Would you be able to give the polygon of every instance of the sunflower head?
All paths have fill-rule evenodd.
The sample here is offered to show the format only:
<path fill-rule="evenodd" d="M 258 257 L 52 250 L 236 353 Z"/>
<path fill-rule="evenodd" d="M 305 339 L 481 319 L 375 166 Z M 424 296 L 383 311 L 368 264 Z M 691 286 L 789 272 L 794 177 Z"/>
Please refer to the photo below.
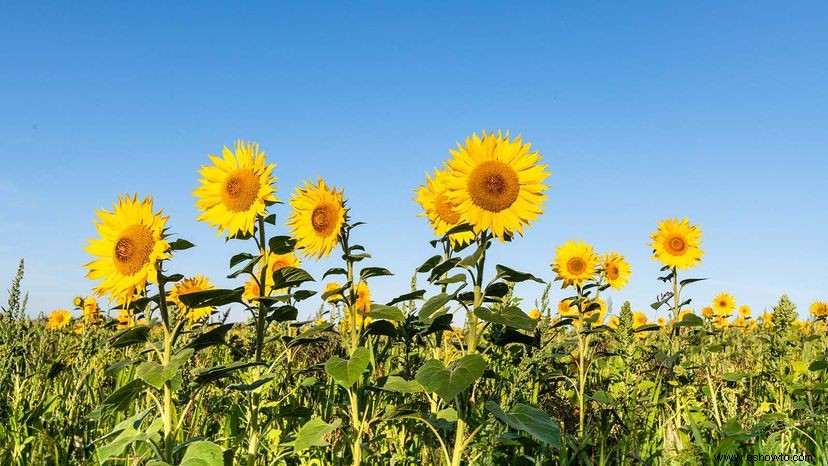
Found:
<path fill-rule="evenodd" d="M 164 237 L 164 229 L 168 217 L 164 217 L 160 211 L 153 214 L 153 200 L 147 196 L 140 202 L 136 193 L 134 197 L 126 196 L 120 197 L 112 212 L 100 210 L 96 213 L 100 220 L 96 225 L 100 238 L 91 239 L 85 249 L 96 258 L 84 266 L 88 269 L 87 278 L 102 281 L 95 289 L 97 296 L 109 295 L 110 301 L 126 293 L 131 293 L 137 288 L 143 289 L 147 282 L 157 282 L 157 262 L 170 258 L 169 245 Z"/>
<path fill-rule="evenodd" d="M 68 310 L 60 309 L 56 309 L 49 315 L 47 323 L 47 328 L 51 330 L 57 330 L 61 329 L 65 327 L 70 323 L 72 318 L 71 314 Z"/>
<path fill-rule="evenodd" d="M 602 259 L 601 269 L 606 279 L 607 283 L 613 288 L 619 290 L 627 284 L 631 275 L 631 269 L 630 265 L 622 255 L 614 252 L 611 252 L 604 255 Z"/>
<path fill-rule="evenodd" d="M 764 312 L 761 316 L 762 324 L 767 327 L 769 327 L 773 325 L 773 314 L 769 312 Z"/>
<path fill-rule="evenodd" d="M 445 180 L 447 171 L 438 169 L 432 178 L 426 173 L 426 184 L 419 187 L 416 192 L 415 200 L 423 209 L 422 216 L 426 216 L 437 237 L 444 237 L 449 231 L 460 223 L 461 217 L 455 206 L 446 194 Z M 467 245 L 474 241 L 475 235 L 471 230 L 452 234 L 449 238 L 453 247 Z"/>
<path fill-rule="evenodd" d="M 824 317 L 828 317 L 828 303 L 821 301 L 816 301 L 810 305 L 810 311 L 812 315 L 819 318 Z"/>
<path fill-rule="evenodd" d="M 734 327 L 741 328 L 746 328 L 747 326 L 747 322 L 745 318 L 740 315 L 736 318 L 734 320 L 732 324 Z"/>
<path fill-rule="evenodd" d="M 533 221 L 543 212 L 542 203 L 547 197 L 542 193 L 549 188 L 543 182 L 549 175 L 546 165 L 540 164 L 541 156 L 537 151 L 532 151 L 530 144 L 523 142 L 520 136 L 510 140 L 509 134 L 483 132 L 481 137 L 474 134 L 455 150 L 451 150 L 452 157 L 447 163 L 449 170 L 445 178 L 446 194 L 460 217 L 460 221 L 471 225 L 477 234 L 488 229 L 494 237 L 503 240 L 516 232 L 522 234 L 523 228 Z"/>
<path fill-rule="evenodd" d="M 301 262 L 293 251 L 283 254 L 277 254 L 270 251 L 267 256 L 267 271 L 265 274 L 265 293 L 261 295 L 258 280 L 260 279 L 262 268 L 264 265 L 264 258 L 260 259 L 254 272 L 255 278 L 251 277 L 245 285 L 244 290 L 243 297 L 246 301 L 251 302 L 263 295 L 268 297 L 272 293 L 282 294 L 285 290 L 274 290 L 274 280 L 273 275 L 276 271 L 286 267 L 299 267 Z"/>
<path fill-rule="evenodd" d="M 752 312 L 751 308 L 747 305 L 743 305 L 739 307 L 738 312 L 741 317 L 746 318 L 746 319 L 751 317 Z"/>
<path fill-rule="evenodd" d="M 83 319 L 85 324 L 90 325 L 94 325 L 100 323 L 102 316 L 101 310 L 96 299 L 92 296 L 83 299 Z"/>
<path fill-rule="evenodd" d="M 83 297 L 79 296 L 76 296 L 73 300 L 73 305 L 76 309 L 80 309 L 82 307 L 83 303 Z"/>
<path fill-rule="evenodd" d="M 358 312 L 358 314 L 370 311 L 371 305 L 371 295 L 367 283 L 364 281 L 360 281 L 356 288 L 356 298 L 355 307 Z"/>
<path fill-rule="evenodd" d="M 581 285 L 595 277 L 598 263 L 598 257 L 595 253 L 593 247 L 581 241 L 568 241 L 556 249 L 556 256 L 552 265 L 552 269 L 556 274 L 556 280 L 562 280 L 564 286 Z"/>
<path fill-rule="evenodd" d="M 277 178 L 271 174 L 276 164 L 267 164 L 264 152 L 260 151 L 258 144 L 248 142 L 236 141 L 233 152 L 225 146 L 221 157 L 209 155 L 213 165 L 203 166 L 199 172 L 201 176 L 200 185 L 193 193 L 197 199 L 196 205 L 201 212 L 198 219 L 218 228 L 219 235 L 225 232 L 231 237 L 253 233 L 257 215 L 265 217 L 267 205 L 278 202 L 273 184 Z"/>
<path fill-rule="evenodd" d="M 701 312 L 703 317 L 707 318 L 711 318 L 714 316 L 714 312 L 713 307 L 709 306 L 707 306 L 702 308 Z"/>
<path fill-rule="evenodd" d="M 328 282 L 323 291 L 323 295 L 327 295 L 324 300 L 329 303 L 334 303 L 344 301 L 344 297 L 339 293 L 333 293 L 337 290 L 341 290 L 342 286 L 341 284 L 334 282 Z"/>
<path fill-rule="evenodd" d="M 192 293 L 214 289 L 217 288 L 206 278 L 197 273 L 194 277 L 184 279 L 178 282 L 170 292 L 169 299 L 174 303 L 185 318 L 191 323 L 195 323 L 211 315 L 213 307 L 189 308 L 180 300 L 180 296 Z"/>
<path fill-rule="evenodd" d="M 562 317 L 579 317 L 579 313 L 577 307 L 573 306 L 571 300 L 567 299 L 559 301 L 558 308 L 558 314 Z"/>
<path fill-rule="evenodd" d="M 720 293 L 713 299 L 712 306 L 717 316 L 727 317 L 731 315 L 736 306 L 736 303 L 734 298 L 731 294 L 727 293 Z"/>
<path fill-rule="evenodd" d="M 665 317 L 658 317 L 656 321 L 656 324 L 661 327 L 663 327 L 665 326 L 667 322 Z"/>
<path fill-rule="evenodd" d="M 603 324 L 605 317 L 607 313 L 607 306 L 605 301 L 599 298 L 598 299 L 594 299 L 585 305 L 585 309 L 591 309 L 585 312 L 584 318 L 588 319 L 595 318 L 594 322 L 591 324 L 594 326 L 599 326 Z"/>
<path fill-rule="evenodd" d="M 297 240 L 296 247 L 302 249 L 305 256 L 314 256 L 318 259 L 328 256 L 336 245 L 345 222 L 347 213 L 342 189 L 338 191 L 333 187 L 328 187 L 320 177 L 316 183 L 306 182 L 303 188 L 297 188 L 290 201 L 293 212 L 288 221 L 292 236 Z"/>
<path fill-rule="evenodd" d="M 608 326 L 613 330 L 617 329 L 620 323 L 620 320 L 618 316 L 611 316 L 608 321 Z"/>
<path fill-rule="evenodd" d="M 127 308 L 123 308 L 118 310 L 118 315 L 116 319 L 117 323 L 116 330 L 121 330 L 134 327 L 135 326 L 135 322 L 132 310 Z"/>
<path fill-rule="evenodd" d="M 689 269 L 700 263 L 703 252 L 700 248 L 702 233 L 698 226 L 690 224 L 687 218 L 681 220 L 671 218 L 660 222 L 656 231 L 651 234 L 651 245 L 654 251 L 653 258 L 658 260 L 667 267 L 680 269 Z"/>
<path fill-rule="evenodd" d="M 636 311 L 633 315 L 633 328 L 641 327 L 642 326 L 646 325 L 648 323 L 648 319 L 646 315 L 640 311 Z"/>
<path fill-rule="evenodd" d="M 537 321 L 541 320 L 542 316 L 542 314 L 537 308 L 533 308 L 528 314 L 530 318 Z"/>

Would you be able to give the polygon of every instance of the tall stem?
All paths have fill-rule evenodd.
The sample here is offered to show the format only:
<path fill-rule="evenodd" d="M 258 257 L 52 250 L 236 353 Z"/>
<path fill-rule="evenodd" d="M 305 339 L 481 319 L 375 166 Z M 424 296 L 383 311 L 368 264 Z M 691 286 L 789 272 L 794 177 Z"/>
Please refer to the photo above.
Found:
<path fill-rule="evenodd" d="M 271 290 L 267 290 L 267 273 L 269 273 L 268 254 L 268 248 L 266 242 L 264 217 L 257 215 L 258 231 L 258 240 L 261 257 L 261 269 L 259 279 L 259 294 L 258 309 L 256 321 L 255 362 L 263 362 L 263 349 L 266 326 L 267 308 L 266 303 L 261 299 L 267 296 Z M 249 466 L 255 465 L 260 438 L 259 415 L 261 398 L 259 391 L 253 391 L 250 400 L 250 418 L 247 462 Z M 254 369 L 254 379 L 258 379 L 261 374 L 259 364 Z"/>
<path fill-rule="evenodd" d="M 172 353 L 172 340 L 171 323 L 166 300 L 165 283 L 162 271 L 162 261 L 157 261 L 156 274 L 159 292 L 159 308 L 162 319 L 164 335 L 164 348 L 161 354 L 161 365 L 165 366 L 169 364 Z M 164 433 L 164 460 L 173 464 L 174 428 L 172 393 L 172 380 L 164 381 L 163 390 L 163 406 L 162 418 Z"/>

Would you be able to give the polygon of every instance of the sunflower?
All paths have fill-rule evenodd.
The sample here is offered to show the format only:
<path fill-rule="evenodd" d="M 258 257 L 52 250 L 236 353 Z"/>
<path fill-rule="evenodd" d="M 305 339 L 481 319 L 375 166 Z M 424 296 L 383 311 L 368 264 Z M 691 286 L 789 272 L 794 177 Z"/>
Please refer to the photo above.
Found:
<path fill-rule="evenodd" d="M 329 293 L 333 292 L 342 288 L 341 284 L 334 282 L 330 282 L 326 284 L 326 285 L 323 291 L 323 295 Z M 340 301 L 344 301 L 344 297 L 339 293 L 335 293 L 326 297 L 324 301 L 331 303 L 335 303 Z"/>
<path fill-rule="evenodd" d="M 123 308 L 118 310 L 118 315 L 116 319 L 117 323 L 116 330 L 121 330 L 134 327 L 135 326 L 135 322 L 132 310 L 127 308 Z"/>
<path fill-rule="evenodd" d="M 85 333 L 85 327 L 82 321 L 78 321 L 73 328 L 72 331 L 74 334 L 81 335 Z"/>
<path fill-rule="evenodd" d="M 293 212 L 288 222 L 292 235 L 297 241 L 296 247 L 303 249 L 305 256 L 315 256 L 319 259 L 328 256 L 337 243 L 342 227 L 345 222 L 347 213 L 344 203 L 343 191 L 327 186 L 320 177 L 317 183 L 306 182 L 304 188 L 297 188 L 290 201 Z"/>
<path fill-rule="evenodd" d="M 702 233 L 698 226 L 690 224 L 687 218 L 681 220 L 675 219 L 669 219 L 659 222 L 657 231 L 651 234 L 652 241 L 651 245 L 654 251 L 653 258 L 658 260 L 666 266 L 681 269 L 688 269 L 696 266 L 701 260 L 703 252 L 700 247 Z"/>
<path fill-rule="evenodd" d="M 743 305 L 739 307 L 738 311 L 739 315 L 745 318 L 750 318 L 752 312 L 751 308 L 747 305 Z"/>
<path fill-rule="evenodd" d="M 174 303 L 185 318 L 191 323 L 195 323 L 206 317 L 210 316 L 212 312 L 212 307 L 189 308 L 180 300 L 180 296 L 192 293 L 215 289 L 217 288 L 206 278 L 197 273 L 194 277 L 184 279 L 177 283 L 169 293 L 169 299 Z"/>
<path fill-rule="evenodd" d="M 769 327 L 773 325 L 773 314 L 768 312 L 764 312 L 761 316 L 762 322 L 764 326 Z"/>
<path fill-rule="evenodd" d="M 739 316 L 733 321 L 732 325 L 735 327 L 740 328 L 746 328 L 747 326 L 747 322 L 745 318 L 741 316 Z"/>
<path fill-rule="evenodd" d="M 537 321 L 541 320 L 542 316 L 542 314 L 538 309 L 534 308 L 528 313 L 528 314 L 530 318 Z"/>
<path fill-rule="evenodd" d="M 562 280 L 564 286 L 581 285 L 595 276 L 595 270 L 598 263 L 598 257 L 594 252 L 593 247 L 581 241 L 576 242 L 570 240 L 556 249 L 556 255 L 554 262 L 551 266 L 553 271 L 557 274 L 556 280 Z"/>
<path fill-rule="evenodd" d="M 810 307 L 810 311 L 813 316 L 818 317 L 828 317 L 828 303 L 821 301 L 815 301 Z"/>
<path fill-rule="evenodd" d="M 685 309 L 680 311 L 678 316 L 678 320 L 681 321 L 683 320 L 685 316 L 689 315 L 694 314 L 693 310 L 689 309 Z"/>
<path fill-rule="evenodd" d="M 665 317 L 658 317 L 656 321 L 656 324 L 661 327 L 663 327 L 665 326 L 667 322 Z"/>
<path fill-rule="evenodd" d="M 102 316 L 100 308 L 96 300 L 92 295 L 88 297 L 83 299 L 83 320 L 86 325 L 94 325 L 100 323 Z"/>
<path fill-rule="evenodd" d="M 571 300 L 567 299 L 559 301 L 558 308 L 558 314 L 562 317 L 578 317 L 579 313 L 576 307 L 572 306 Z"/>
<path fill-rule="evenodd" d="M 640 311 L 636 311 L 633 315 L 633 328 L 637 328 L 645 325 L 648 323 L 648 319 L 646 315 Z"/>
<path fill-rule="evenodd" d="M 73 300 L 73 304 L 76 309 L 80 309 L 82 307 L 83 303 L 83 298 L 80 296 L 76 296 Z"/>
<path fill-rule="evenodd" d="M 96 223 L 100 239 L 91 239 L 85 250 L 97 258 L 85 265 L 88 270 L 87 278 L 103 281 L 94 289 L 98 296 L 109 294 L 110 301 L 128 292 L 132 292 L 137 288 L 143 289 L 148 281 L 156 282 L 158 261 L 170 258 L 169 245 L 164 238 L 164 228 L 168 217 L 163 217 L 161 212 L 153 213 L 153 200 L 148 196 L 139 202 L 137 194 L 133 197 L 127 196 L 119 197 L 119 202 L 114 205 L 113 213 L 102 209 L 96 212 L 101 221 Z"/>
<path fill-rule="evenodd" d="M 57 330 L 61 329 L 65 327 L 70 323 L 72 318 L 71 314 L 68 310 L 60 309 L 56 309 L 49 315 L 47 323 L 47 328 L 51 330 Z"/>
<path fill-rule="evenodd" d="M 523 143 L 520 136 L 510 141 L 508 133 L 484 133 L 482 138 L 474 134 L 465 140 L 465 146 L 458 144 L 457 150 L 451 150 L 452 157 L 447 163 L 449 170 L 445 178 L 446 194 L 458 213 L 462 221 L 471 225 L 476 234 L 488 229 L 494 237 L 502 240 L 516 232 L 522 235 L 523 227 L 533 221 L 543 212 L 542 203 L 547 197 L 542 193 L 549 187 L 542 183 L 549 175 L 546 165 L 540 165 L 541 155 L 536 151 L 531 151 L 531 145 Z"/>
<path fill-rule="evenodd" d="M 357 286 L 356 289 L 357 296 L 356 297 L 355 307 L 358 312 L 366 312 L 370 311 L 371 305 L 371 295 L 367 283 L 364 281 L 360 281 Z"/>
<path fill-rule="evenodd" d="M 453 228 L 460 223 L 460 215 L 455 206 L 446 195 L 445 178 L 448 171 L 437 169 L 433 179 L 426 173 L 426 184 L 417 188 L 415 201 L 423 208 L 424 212 L 418 215 L 427 217 L 437 237 L 443 237 Z M 449 239 L 454 247 L 461 246 L 471 243 L 475 238 L 474 232 L 469 231 L 452 234 Z"/>
<path fill-rule="evenodd" d="M 223 150 L 223 158 L 213 155 L 209 156 L 214 165 L 201 167 L 199 174 L 203 177 L 198 181 L 202 184 L 192 192 L 197 199 L 196 204 L 201 213 L 197 220 L 206 222 L 211 226 L 218 227 L 218 235 L 226 232 L 231 237 L 253 233 L 257 215 L 265 217 L 267 204 L 278 202 L 273 184 L 277 178 L 271 174 L 276 164 L 266 164 L 265 154 L 259 150 L 258 144 L 240 141 L 235 142 L 235 153 L 225 146 Z"/>
<path fill-rule="evenodd" d="M 713 320 L 713 324 L 715 328 L 724 329 L 728 327 L 729 326 L 729 322 L 726 317 L 720 316 L 716 316 Z"/>
<path fill-rule="evenodd" d="M 276 271 L 286 267 L 299 267 L 301 263 L 293 251 L 285 254 L 277 254 L 270 252 L 268 253 L 267 264 L 268 270 L 265 274 L 265 281 L 266 283 L 264 296 L 269 296 L 273 292 L 279 294 L 283 294 L 284 290 L 274 290 L 274 280 L 273 275 Z M 257 298 L 261 297 L 258 281 L 260 277 L 263 263 L 263 259 L 260 259 L 254 272 L 255 278 L 251 277 L 245 285 L 244 289 L 243 298 L 249 302 L 253 302 Z"/>
<path fill-rule="evenodd" d="M 606 302 L 599 298 L 594 300 L 593 300 L 586 304 L 585 309 L 592 307 L 594 308 L 586 312 L 585 313 L 584 317 L 588 319 L 592 317 L 597 314 L 597 318 L 592 325 L 595 326 L 599 326 L 603 324 L 607 311 Z M 596 307 L 592 306 L 596 303 L 599 305 Z"/>
<path fill-rule="evenodd" d="M 720 293 L 713 299 L 712 305 L 716 315 L 720 316 L 727 317 L 732 313 L 735 308 L 736 304 L 735 300 L 731 294 L 727 293 Z"/>
<path fill-rule="evenodd" d="M 611 316 L 608 321 L 608 326 L 612 329 L 617 329 L 620 323 L 620 320 L 618 316 Z"/>
<path fill-rule="evenodd" d="M 627 284 L 631 275 L 631 269 L 630 265 L 622 255 L 611 251 L 603 256 L 601 268 L 606 278 L 608 284 L 613 288 L 619 290 Z"/>
<path fill-rule="evenodd" d="M 712 307 L 708 306 L 702 308 L 701 312 L 703 317 L 708 318 L 712 318 L 714 315 L 714 311 Z"/>

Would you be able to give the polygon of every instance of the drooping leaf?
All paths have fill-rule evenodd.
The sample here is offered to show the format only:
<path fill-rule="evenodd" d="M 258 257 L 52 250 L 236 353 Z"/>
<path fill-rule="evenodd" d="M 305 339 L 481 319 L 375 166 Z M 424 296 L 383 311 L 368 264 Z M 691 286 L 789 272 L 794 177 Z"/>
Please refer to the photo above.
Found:
<path fill-rule="evenodd" d="M 445 367 L 441 361 L 433 359 L 425 362 L 416 373 L 415 379 L 426 391 L 435 393 L 446 401 L 451 401 L 461 392 L 470 386 L 483 375 L 486 365 L 485 359 L 478 354 L 469 354 Z"/>
<path fill-rule="evenodd" d="M 490 322 L 500 324 L 505 326 L 527 331 L 533 331 L 537 325 L 537 321 L 533 319 L 516 306 L 508 306 L 499 313 L 494 312 L 485 307 L 479 307 L 474 310 L 474 314 L 481 319 Z"/>
<path fill-rule="evenodd" d="M 300 452 L 315 446 L 326 446 L 330 444 L 323 438 L 338 428 L 341 422 L 338 418 L 332 423 L 327 423 L 319 418 L 313 418 L 303 425 L 296 434 L 293 444 L 293 448 L 295 452 Z"/>
<path fill-rule="evenodd" d="M 507 413 L 495 402 L 490 400 L 485 403 L 486 409 L 507 425 L 515 429 L 525 431 L 533 437 L 557 449 L 561 448 L 561 434 L 559 425 L 545 412 L 533 407 L 524 404 L 518 403 Z"/>
<path fill-rule="evenodd" d="M 223 466 L 224 463 L 222 447 L 212 442 L 205 440 L 199 440 L 189 444 L 181 461 L 179 466 Z"/>
<path fill-rule="evenodd" d="M 338 384 L 347 389 L 351 387 L 362 375 L 367 368 L 370 362 L 370 350 L 363 347 L 358 347 L 352 354 L 350 359 L 344 359 L 337 356 L 332 356 L 325 364 L 325 370 Z"/>

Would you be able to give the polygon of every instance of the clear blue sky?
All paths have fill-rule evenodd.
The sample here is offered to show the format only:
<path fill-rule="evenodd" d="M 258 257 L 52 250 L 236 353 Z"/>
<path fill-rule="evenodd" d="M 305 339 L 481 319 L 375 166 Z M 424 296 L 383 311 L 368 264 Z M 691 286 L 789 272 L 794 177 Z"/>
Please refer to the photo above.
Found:
<path fill-rule="evenodd" d="M 6 290 L 21 256 L 28 262 L 25 284 L 33 314 L 71 305 L 72 296 L 88 293 L 94 283 L 84 279 L 85 241 L 94 235 L 94 212 L 125 192 L 150 193 L 170 217 L 171 230 L 199 245 L 180 254 L 168 266 L 186 275 L 201 271 L 226 287 L 227 261 L 243 244 L 225 244 L 208 225 L 197 222 L 193 193 L 200 165 L 238 137 L 257 141 L 277 165 L 279 195 L 284 200 L 302 180 L 320 175 L 345 190 L 354 218 L 368 222 L 356 235 L 375 257 L 370 264 L 388 267 L 398 275 L 374 281 L 374 294 L 381 301 L 407 291 L 411 271 L 430 255 L 430 230 L 411 197 L 426 172 L 438 166 L 459 139 L 482 129 L 518 132 L 540 150 L 553 173 L 545 215 L 510 246 L 496 245 L 490 259 L 552 280 L 549 265 L 557 245 L 571 238 L 626 254 L 635 272 L 629 288 L 613 295 L 616 309 L 623 298 L 645 310 L 662 287 L 646 241 L 660 218 L 687 215 L 704 230 L 704 263 L 693 275 L 711 278 L 691 289 L 696 310 L 723 289 L 760 312 L 788 292 L 802 311 L 813 299 L 828 299 L 828 221 L 825 213 L 828 140 L 828 7 L 825 2 L 548 2 L 515 6 L 474 2 L 296 4 L 124 2 L 4 3 L 0 10 L 0 286 Z M 518 292 L 533 301 L 541 289 L 522 285 Z M 307 267 L 313 274 L 337 263 L 331 259 Z M 288 208 L 277 205 L 281 233 Z"/>

